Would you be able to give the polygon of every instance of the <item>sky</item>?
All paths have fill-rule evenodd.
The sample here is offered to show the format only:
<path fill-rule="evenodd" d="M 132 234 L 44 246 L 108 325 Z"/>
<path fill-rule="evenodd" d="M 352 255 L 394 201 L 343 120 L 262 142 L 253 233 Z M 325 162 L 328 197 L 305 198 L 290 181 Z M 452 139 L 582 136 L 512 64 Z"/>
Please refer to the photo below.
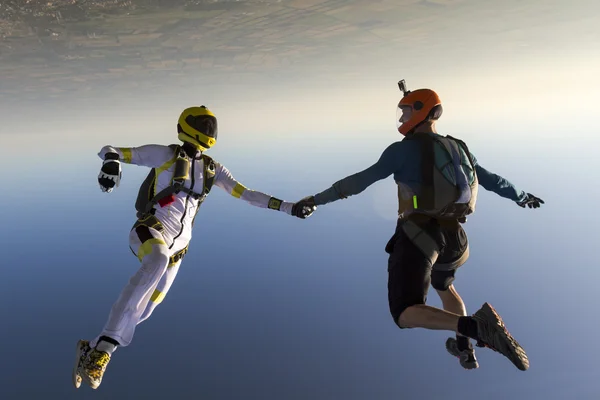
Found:
<path fill-rule="evenodd" d="M 592 1 L 284 1 L 204 4 L 182 16 L 176 9 L 138 9 L 97 22 L 63 21 L 56 39 L 41 35 L 37 43 L 18 23 L 0 41 L 0 95 L 2 99 L 0 134 L 0 218 L 3 222 L 0 292 L 0 350 L 0 399 L 127 399 L 131 398 L 282 399 L 507 399 L 596 399 L 600 395 L 595 291 L 600 274 L 595 251 L 600 160 L 597 156 L 596 94 L 600 86 L 599 5 Z M 391 177 L 376 183 L 359 195 L 320 207 L 307 221 L 250 206 L 215 187 L 200 211 L 190 249 L 171 291 L 149 320 L 139 326 L 131 346 L 116 351 L 99 389 L 73 388 L 70 377 L 76 341 L 97 335 L 124 284 L 140 265 L 127 246 L 137 191 L 148 170 L 124 164 L 121 186 L 111 194 L 101 193 L 96 179 L 102 161 L 96 156 L 102 145 L 176 144 L 176 119 L 183 108 L 205 103 L 219 118 L 219 140 L 209 154 L 227 167 L 243 185 L 291 201 L 320 192 L 337 180 L 371 166 L 389 144 L 402 139 L 395 129 L 395 109 L 400 96 L 396 82 L 405 78 L 409 88 L 430 87 L 439 93 L 445 109 L 437 131 L 464 139 L 482 166 L 547 202 L 540 210 L 524 209 L 490 192 L 480 189 L 476 212 L 464 226 L 470 241 L 470 259 L 458 272 L 455 285 L 472 314 L 486 301 L 497 307 L 508 328 L 528 352 L 531 368 L 522 373 L 503 357 L 486 349 L 476 350 L 481 368 L 467 372 L 443 348 L 448 332 L 397 329 L 388 311 L 385 245 L 393 233 L 396 220 L 396 187 Z M 168 71 L 154 65 L 160 59 L 180 61 Z M 200 65 L 187 66 L 180 60 L 198 56 Z M 132 25 L 150 37 L 136 39 Z M 433 291 L 427 304 L 442 305 Z M 118 46 L 104 38 L 120 34 Z"/>

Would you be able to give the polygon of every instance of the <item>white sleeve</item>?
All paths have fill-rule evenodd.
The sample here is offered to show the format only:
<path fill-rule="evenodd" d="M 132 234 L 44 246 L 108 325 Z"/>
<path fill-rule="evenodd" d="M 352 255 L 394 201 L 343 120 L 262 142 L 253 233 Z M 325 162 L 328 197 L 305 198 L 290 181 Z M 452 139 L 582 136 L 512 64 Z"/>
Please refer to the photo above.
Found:
<path fill-rule="evenodd" d="M 119 160 L 125 163 L 153 168 L 157 168 L 173 158 L 174 154 L 173 150 L 167 146 L 154 144 L 150 144 L 137 147 L 115 147 L 108 145 L 103 147 L 97 155 L 103 160 L 107 153 L 115 153 L 119 155 Z"/>
<path fill-rule="evenodd" d="M 235 179 L 227 168 L 215 161 L 216 169 L 215 181 L 214 184 L 233 196 L 242 200 L 256 207 L 274 209 L 285 213 L 291 216 L 293 203 L 285 201 L 275 198 L 268 194 L 261 192 L 249 189 L 244 186 Z"/>

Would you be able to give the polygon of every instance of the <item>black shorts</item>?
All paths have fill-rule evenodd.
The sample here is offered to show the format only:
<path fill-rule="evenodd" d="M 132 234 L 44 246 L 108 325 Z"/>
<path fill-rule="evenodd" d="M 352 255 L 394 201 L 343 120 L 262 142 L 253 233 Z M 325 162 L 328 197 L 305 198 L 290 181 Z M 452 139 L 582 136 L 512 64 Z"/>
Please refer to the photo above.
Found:
<path fill-rule="evenodd" d="M 408 307 L 418 304 L 425 304 L 430 284 L 437 290 L 444 291 L 452 284 L 455 278 L 456 269 L 466 262 L 469 252 L 467 235 L 458 221 L 451 223 L 440 223 L 434 219 L 427 222 L 418 224 L 438 245 L 440 251 L 436 260 L 426 255 L 411 241 L 402 228 L 403 221 L 399 221 L 396 231 L 387 244 L 385 250 L 389 254 L 388 267 L 388 296 L 390 311 L 396 323 L 402 312 Z"/>

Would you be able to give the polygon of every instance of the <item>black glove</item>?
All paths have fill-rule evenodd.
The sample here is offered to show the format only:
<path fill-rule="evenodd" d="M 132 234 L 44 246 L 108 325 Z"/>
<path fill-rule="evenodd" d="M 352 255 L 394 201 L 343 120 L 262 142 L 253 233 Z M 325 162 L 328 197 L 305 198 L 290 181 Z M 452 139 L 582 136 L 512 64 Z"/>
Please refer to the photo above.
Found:
<path fill-rule="evenodd" d="M 523 208 L 527 206 L 530 208 L 538 208 L 542 205 L 540 204 L 545 204 L 543 200 L 537 197 L 530 193 L 527 193 L 525 198 L 521 201 L 516 204 Z"/>
<path fill-rule="evenodd" d="M 105 192 L 110 193 L 115 186 L 119 186 L 122 175 L 121 167 L 120 162 L 117 155 L 112 153 L 108 153 L 105 157 L 105 159 L 101 168 L 101 171 L 98 176 L 98 182 L 102 191 Z"/>
<path fill-rule="evenodd" d="M 292 215 L 302 219 L 309 217 L 316 209 L 315 201 L 313 196 L 308 196 L 295 203 L 292 208 Z"/>

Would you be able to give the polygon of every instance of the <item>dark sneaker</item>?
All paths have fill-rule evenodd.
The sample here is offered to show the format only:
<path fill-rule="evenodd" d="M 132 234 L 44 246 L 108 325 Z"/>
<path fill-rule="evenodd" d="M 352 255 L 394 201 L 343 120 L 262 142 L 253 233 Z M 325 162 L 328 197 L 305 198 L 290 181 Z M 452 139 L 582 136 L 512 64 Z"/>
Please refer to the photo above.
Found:
<path fill-rule="evenodd" d="M 471 348 L 461 351 L 458 349 L 457 340 L 453 337 L 449 337 L 446 342 L 446 348 L 449 353 L 454 356 L 458 358 L 460 363 L 463 368 L 468 369 L 477 369 L 479 366 L 477 359 L 476 360 L 474 349 Z"/>
<path fill-rule="evenodd" d="M 502 319 L 492 306 L 486 302 L 472 317 L 477 323 L 479 339 L 477 343 L 477 347 L 487 347 L 505 356 L 520 370 L 524 371 L 529 368 L 529 361 L 525 351 L 507 330 Z"/>

